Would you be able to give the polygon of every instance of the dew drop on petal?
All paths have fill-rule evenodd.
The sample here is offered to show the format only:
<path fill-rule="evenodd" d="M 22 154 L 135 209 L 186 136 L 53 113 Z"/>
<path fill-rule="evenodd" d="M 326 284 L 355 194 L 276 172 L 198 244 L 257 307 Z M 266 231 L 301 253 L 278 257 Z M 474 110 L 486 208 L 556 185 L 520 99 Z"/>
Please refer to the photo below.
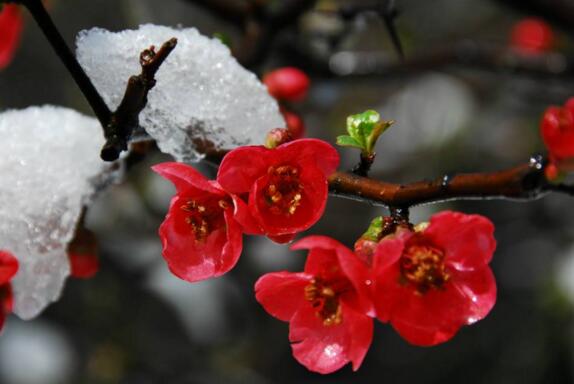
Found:
<path fill-rule="evenodd" d="M 342 346 L 338 344 L 334 343 L 336 344 L 331 344 L 326 346 L 324 349 L 324 355 L 329 358 L 334 358 L 338 356 L 343 350 Z"/>

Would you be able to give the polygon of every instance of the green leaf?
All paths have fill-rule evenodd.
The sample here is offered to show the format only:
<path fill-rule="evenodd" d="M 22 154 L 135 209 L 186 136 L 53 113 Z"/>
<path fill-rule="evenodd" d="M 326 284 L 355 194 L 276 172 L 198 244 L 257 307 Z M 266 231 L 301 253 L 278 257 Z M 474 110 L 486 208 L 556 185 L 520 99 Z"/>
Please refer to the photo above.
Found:
<path fill-rule="evenodd" d="M 354 147 L 361 149 L 363 149 L 363 148 L 362 144 L 353 138 L 353 137 L 345 135 L 341 135 L 337 137 L 337 142 L 336 140 L 337 145 L 341 146 Z"/>
<path fill-rule="evenodd" d="M 380 119 L 380 115 L 376 111 L 372 110 L 368 110 L 364 112 L 359 114 L 349 116 L 347 119 L 347 130 L 350 136 L 356 140 L 361 143 L 363 149 L 366 149 L 367 139 L 371 134 L 374 128 Z"/>
<path fill-rule="evenodd" d="M 373 152 L 378 138 L 395 122 L 391 120 L 392 121 L 383 121 L 376 124 L 374 126 L 368 137 L 366 138 L 366 142 L 365 149 L 369 154 Z"/>
<path fill-rule="evenodd" d="M 360 237 L 362 238 L 374 241 L 378 241 L 380 240 L 380 236 L 382 232 L 383 226 L 383 218 L 384 217 L 380 216 L 372 220 L 367 231 Z"/>

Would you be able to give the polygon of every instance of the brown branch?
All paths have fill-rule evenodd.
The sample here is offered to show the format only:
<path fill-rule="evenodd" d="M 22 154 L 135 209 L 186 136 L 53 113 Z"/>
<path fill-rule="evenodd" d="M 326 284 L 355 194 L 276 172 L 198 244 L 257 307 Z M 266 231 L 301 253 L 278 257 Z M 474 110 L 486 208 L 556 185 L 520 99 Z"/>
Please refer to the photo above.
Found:
<path fill-rule="evenodd" d="M 406 208 L 416 205 L 455 199 L 501 199 L 532 200 L 542 196 L 551 189 L 544 176 L 544 159 L 540 156 L 532 158 L 530 162 L 507 170 L 489 173 L 473 173 L 453 175 L 447 175 L 432 181 L 421 181 L 408 184 L 395 184 L 371 179 L 344 172 L 337 172 L 330 176 L 329 181 L 330 192 L 335 195 L 367 202 L 372 204 Z"/>
<path fill-rule="evenodd" d="M 101 152 L 101 158 L 106 161 L 111 161 L 116 160 L 121 152 L 127 150 L 127 146 L 132 134 L 139 126 L 139 114 L 147 104 L 147 96 L 149 92 L 155 85 L 155 75 L 161 65 L 175 47 L 177 43 L 177 39 L 173 38 L 163 44 L 158 52 L 155 52 L 155 47 L 153 46 L 143 51 L 140 55 L 140 63 L 142 71 L 140 75 L 130 77 L 122 100 L 115 112 L 113 112 L 110 122 L 105 128 L 105 132 L 106 142 Z"/>
<path fill-rule="evenodd" d="M 420 181 L 407 184 L 397 184 L 376 180 L 349 172 L 337 171 L 328 178 L 330 195 L 356 200 L 375 205 L 381 205 L 407 212 L 409 207 L 428 203 L 433 203 L 451 200 L 476 199 L 506 199 L 527 201 L 537 199 L 549 192 L 555 192 L 574 195 L 574 186 L 550 184 L 545 178 L 544 171 L 547 161 L 542 155 L 531 156 L 530 162 L 505 170 L 487 173 L 471 173 L 451 175 L 446 175 L 435 180 Z M 194 141 L 197 150 L 205 156 L 204 160 L 211 164 L 217 166 L 228 151 L 214 149 L 212 144 L 199 139 Z"/>

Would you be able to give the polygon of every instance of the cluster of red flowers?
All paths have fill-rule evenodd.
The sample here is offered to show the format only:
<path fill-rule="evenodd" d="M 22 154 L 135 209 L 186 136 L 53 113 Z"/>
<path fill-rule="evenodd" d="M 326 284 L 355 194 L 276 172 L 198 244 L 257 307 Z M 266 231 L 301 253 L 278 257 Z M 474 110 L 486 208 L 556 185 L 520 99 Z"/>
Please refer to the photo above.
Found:
<path fill-rule="evenodd" d="M 549 152 L 549 164 L 546 168 L 546 174 L 548 179 L 552 180 L 558 177 L 561 168 L 570 171 L 572 159 L 574 159 L 574 98 L 570 98 L 563 107 L 553 106 L 548 107 L 544 113 L 540 127 L 542 138 Z"/>
<path fill-rule="evenodd" d="M 238 148 L 228 153 L 221 163 L 216 180 L 208 180 L 193 168 L 182 163 L 164 163 L 152 167 L 155 171 L 172 182 L 178 191 L 172 200 L 168 214 L 159 231 L 163 246 L 163 255 L 174 274 L 187 281 L 196 281 L 223 275 L 235 265 L 241 253 L 243 233 L 264 235 L 277 242 L 284 243 L 292 240 L 296 234 L 309 228 L 321 217 L 325 207 L 328 191 L 327 176 L 336 170 L 339 162 L 338 152 L 330 145 L 317 139 L 300 139 L 269 149 L 262 146 L 247 146 Z"/>
<path fill-rule="evenodd" d="M 295 358 L 313 372 L 330 373 L 351 362 L 354 369 L 359 369 L 373 337 L 373 318 L 389 323 L 408 341 L 417 345 L 434 345 L 448 340 L 464 325 L 476 322 L 488 314 L 496 301 L 496 283 L 488 265 L 496 246 L 493 224 L 483 216 L 444 212 L 431 218 L 430 224 L 415 226 L 405 224 L 387 228 L 381 238 L 360 239 L 353 252 L 335 240 L 322 236 L 311 236 L 297 242 L 291 249 L 310 249 L 306 264 L 302 273 L 277 272 L 264 275 L 255 284 L 256 298 L 271 315 L 290 324 L 289 336 Z M 284 144 L 274 149 L 254 146 L 238 148 L 226 155 L 219 169 L 217 180 L 208 180 L 193 168 L 182 163 L 165 163 L 154 166 L 154 170 L 174 184 L 177 190 L 165 220 L 160 228 L 164 256 L 171 271 L 183 280 L 196 281 L 223 275 L 235 265 L 241 253 L 242 233 L 264 235 L 278 242 L 290 241 L 299 232 L 308 228 L 322 216 L 327 196 L 327 177 L 338 165 L 338 153 L 329 145 L 319 140 L 303 139 Z"/>
<path fill-rule="evenodd" d="M 496 284 L 488 264 L 492 257 L 496 244 L 493 235 L 494 228 L 491 222 L 483 216 L 444 212 L 431 217 L 430 224 L 416 227 L 400 226 L 392 233 L 379 240 L 372 252 L 362 253 L 360 248 L 353 252 L 331 238 L 320 236 L 310 236 L 296 243 L 291 249 L 310 249 L 303 273 L 277 272 L 264 275 L 256 283 L 256 298 L 272 316 L 290 323 L 289 336 L 295 358 L 310 370 L 321 373 L 330 373 L 351 362 L 354 370 L 360 366 L 370 345 L 373 334 L 373 317 L 385 323 L 389 322 L 400 335 L 412 344 L 426 346 L 435 345 L 449 340 L 464 325 L 471 324 L 485 317 L 491 310 L 496 300 Z"/>
<path fill-rule="evenodd" d="M 13 255 L 5 251 L 0 251 L 0 333 L 2 329 L 7 315 L 12 312 L 13 302 L 13 296 L 10 282 L 17 272 L 18 268 L 18 261 Z"/>

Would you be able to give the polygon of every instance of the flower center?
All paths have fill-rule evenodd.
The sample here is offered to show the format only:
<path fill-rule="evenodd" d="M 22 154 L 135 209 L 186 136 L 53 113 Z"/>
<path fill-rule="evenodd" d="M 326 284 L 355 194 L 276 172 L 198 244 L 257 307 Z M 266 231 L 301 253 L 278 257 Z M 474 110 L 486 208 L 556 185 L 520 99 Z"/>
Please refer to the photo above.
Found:
<path fill-rule="evenodd" d="M 301 203 L 303 186 L 299 182 L 300 173 L 298 168 L 286 165 L 268 168 L 269 182 L 267 186 L 264 190 L 265 199 L 271 213 L 278 215 L 282 214 L 288 216 L 294 214 Z"/>
<path fill-rule="evenodd" d="M 191 199 L 181 206 L 181 209 L 186 212 L 187 215 L 185 219 L 186 223 L 190 226 L 196 242 L 204 242 L 213 231 L 225 225 L 223 211 L 231 206 L 229 199 L 223 198 L 212 198 L 203 200 L 203 201 Z"/>
<path fill-rule="evenodd" d="M 416 293 L 422 295 L 432 288 L 437 289 L 443 289 L 445 284 L 449 281 L 450 277 L 446 269 L 444 262 L 444 254 L 439 250 L 433 247 L 425 245 L 412 245 L 406 249 L 400 260 L 400 268 L 402 276 L 409 282 L 415 285 L 416 289 Z"/>
<path fill-rule="evenodd" d="M 348 284 L 347 282 L 328 282 L 319 277 L 315 277 L 305 288 L 305 299 L 310 302 L 313 307 L 316 311 L 317 316 L 323 321 L 323 325 L 328 326 L 341 324 L 343 319 L 342 314 L 342 309 L 339 298 L 340 294 L 344 292 Z"/>

